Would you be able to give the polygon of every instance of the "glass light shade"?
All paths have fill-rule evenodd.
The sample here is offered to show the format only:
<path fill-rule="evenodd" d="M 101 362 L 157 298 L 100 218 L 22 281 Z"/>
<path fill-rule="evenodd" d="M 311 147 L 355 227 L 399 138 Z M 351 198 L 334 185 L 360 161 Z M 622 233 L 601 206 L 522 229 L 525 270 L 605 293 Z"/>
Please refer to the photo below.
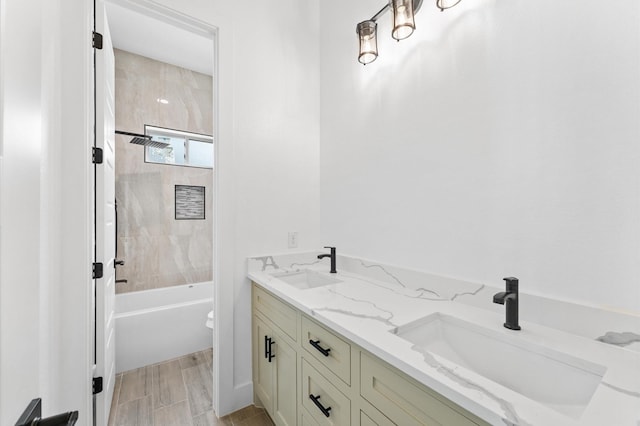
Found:
<path fill-rule="evenodd" d="M 374 21 L 370 20 L 368 21 L 363 21 L 357 25 L 357 31 L 359 39 L 359 50 L 358 61 L 365 65 L 374 61 L 378 57 L 377 42 L 377 25 Z"/>
<path fill-rule="evenodd" d="M 442 11 L 446 9 L 450 8 L 458 4 L 461 0 L 436 0 L 436 4 L 438 8 Z"/>
<path fill-rule="evenodd" d="M 393 20 L 393 24 L 392 37 L 397 40 L 401 40 L 410 36 L 415 29 L 415 25 L 413 4 L 413 0 L 391 0 Z"/>

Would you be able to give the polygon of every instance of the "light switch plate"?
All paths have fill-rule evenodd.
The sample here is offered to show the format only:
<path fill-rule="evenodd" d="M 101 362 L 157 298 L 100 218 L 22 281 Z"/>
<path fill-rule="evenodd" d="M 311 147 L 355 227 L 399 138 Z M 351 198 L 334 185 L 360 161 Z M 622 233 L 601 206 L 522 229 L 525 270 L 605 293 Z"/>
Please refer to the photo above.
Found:
<path fill-rule="evenodd" d="M 288 247 L 291 248 L 297 248 L 298 246 L 298 232 L 296 231 L 292 231 L 288 233 Z"/>

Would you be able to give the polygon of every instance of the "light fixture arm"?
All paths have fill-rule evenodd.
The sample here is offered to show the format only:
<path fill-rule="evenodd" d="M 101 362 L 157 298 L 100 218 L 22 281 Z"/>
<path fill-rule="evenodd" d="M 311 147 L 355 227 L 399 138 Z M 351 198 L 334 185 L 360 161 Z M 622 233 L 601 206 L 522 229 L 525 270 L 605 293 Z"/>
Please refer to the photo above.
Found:
<path fill-rule="evenodd" d="M 392 4 L 388 3 L 370 19 L 370 21 L 377 22 L 378 19 L 391 8 L 391 5 Z M 423 0 L 413 0 L 413 7 L 414 13 L 417 13 L 421 6 L 423 2 Z"/>
<path fill-rule="evenodd" d="M 386 12 L 390 9 L 390 3 L 388 3 L 370 19 L 371 21 L 375 22 Z"/>

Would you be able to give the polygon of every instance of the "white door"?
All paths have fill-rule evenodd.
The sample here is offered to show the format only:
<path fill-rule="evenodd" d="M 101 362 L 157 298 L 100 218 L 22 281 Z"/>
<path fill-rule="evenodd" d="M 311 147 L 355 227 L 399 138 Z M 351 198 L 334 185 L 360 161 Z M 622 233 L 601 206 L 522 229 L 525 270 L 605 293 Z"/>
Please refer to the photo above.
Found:
<path fill-rule="evenodd" d="M 115 157 L 115 105 L 114 83 L 115 68 L 113 48 L 107 22 L 104 1 L 96 0 L 96 32 L 103 35 L 103 48 L 96 51 L 96 147 L 103 149 L 103 163 L 96 165 L 96 262 L 103 262 L 103 277 L 95 281 L 95 351 L 95 362 L 94 377 L 103 377 L 103 391 L 95 395 L 95 426 L 107 426 L 111 402 L 113 396 L 115 380 L 115 341 L 114 312 L 115 290 Z"/>

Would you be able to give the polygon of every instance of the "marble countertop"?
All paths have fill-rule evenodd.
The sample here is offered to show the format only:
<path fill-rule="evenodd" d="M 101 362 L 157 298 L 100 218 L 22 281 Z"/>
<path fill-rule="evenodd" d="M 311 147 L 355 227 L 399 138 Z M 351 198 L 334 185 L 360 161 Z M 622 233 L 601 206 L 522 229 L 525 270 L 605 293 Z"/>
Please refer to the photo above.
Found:
<path fill-rule="evenodd" d="M 521 317 L 522 331 L 512 331 L 503 327 L 504 315 L 455 301 L 462 292 L 446 298 L 436 297 L 436 291 L 423 287 L 410 287 L 397 280 L 380 280 L 357 273 L 340 271 L 330 275 L 342 282 L 309 289 L 300 290 L 273 276 L 272 273 L 310 268 L 328 275 L 328 262 L 312 262 L 306 265 L 296 264 L 274 270 L 266 267 L 249 269 L 248 277 L 262 287 L 343 336 L 474 414 L 495 425 L 595 425 L 640 426 L 640 354 L 634 351 L 601 343 L 587 338 L 530 322 Z M 572 415 L 564 414 L 449 361 L 416 347 L 393 333 L 396 328 L 435 313 L 449 315 L 505 336 L 516 344 L 541 346 L 601 366 L 606 370 L 589 403 L 584 410 Z"/>

